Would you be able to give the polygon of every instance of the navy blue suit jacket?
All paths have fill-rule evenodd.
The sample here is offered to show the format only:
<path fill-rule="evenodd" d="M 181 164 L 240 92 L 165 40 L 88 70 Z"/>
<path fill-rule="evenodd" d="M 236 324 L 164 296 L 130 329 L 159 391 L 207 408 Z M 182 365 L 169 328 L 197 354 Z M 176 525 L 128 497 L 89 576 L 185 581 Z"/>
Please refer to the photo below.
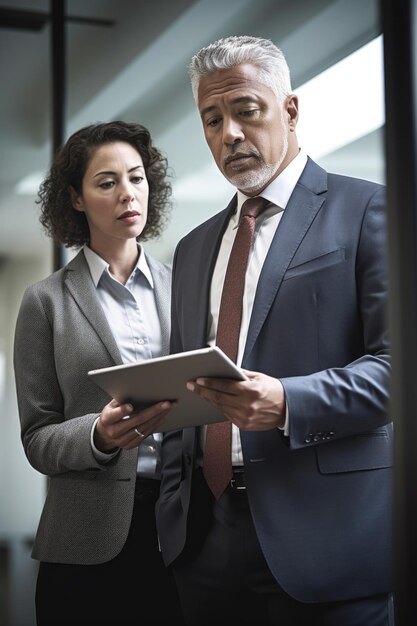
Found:
<path fill-rule="evenodd" d="M 391 544 L 391 508 L 392 418 L 387 414 L 390 367 L 386 312 L 387 302 L 385 188 L 376 183 L 330 174 L 309 159 L 288 203 L 274 237 L 259 280 L 242 363 L 243 367 L 279 378 L 284 386 L 289 413 L 290 435 L 285 438 L 280 430 L 240 432 L 250 507 L 261 546 L 272 573 L 288 594 L 303 602 L 325 602 L 382 593 L 392 589 Z M 228 208 L 196 228 L 180 241 L 174 254 L 171 351 L 176 352 L 206 346 L 210 282 L 221 238 L 237 198 L 233 199 Z M 164 471 L 156 518 L 165 563 L 171 563 L 182 551 L 186 538 L 191 479 L 197 447 L 197 428 L 168 433 L 163 441 Z"/>

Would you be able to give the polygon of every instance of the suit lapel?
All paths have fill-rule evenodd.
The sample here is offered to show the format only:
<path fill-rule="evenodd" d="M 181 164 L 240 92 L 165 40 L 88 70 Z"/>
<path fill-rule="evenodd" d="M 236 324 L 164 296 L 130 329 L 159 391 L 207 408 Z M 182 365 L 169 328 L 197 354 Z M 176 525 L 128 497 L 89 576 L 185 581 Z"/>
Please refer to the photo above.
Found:
<path fill-rule="evenodd" d="M 194 294 L 192 301 L 193 318 L 198 322 L 195 324 L 190 324 L 187 330 L 190 334 L 187 338 L 187 345 L 198 346 L 206 345 L 207 339 L 207 323 L 209 310 L 211 281 L 223 234 L 226 228 L 230 218 L 236 207 L 237 196 L 235 195 L 232 199 L 227 208 L 218 214 L 206 230 L 204 240 L 199 242 L 200 249 L 199 254 L 194 256 L 199 259 L 200 266 L 195 274 L 198 281 L 191 288 Z"/>
<path fill-rule="evenodd" d="M 284 276 L 296 252 L 303 240 L 309 228 L 325 199 L 325 192 L 327 188 L 327 175 L 325 171 L 309 159 L 303 172 L 291 196 L 275 234 L 268 253 L 259 279 L 247 337 L 243 359 L 243 364 L 250 353 L 259 334 L 271 307 L 279 291 Z"/>
<path fill-rule="evenodd" d="M 65 283 L 71 295 L 77 303 L 84 315 L 91 325 L 93 329 L 107 349 L 115 364 L 122 364 L 122 359 L 120 353 L 107 321 L 106 317 L 98 300 L 95 289 L 82 249 L 73 260 L 69 262 L 66 268 L 66 274 Z"/>

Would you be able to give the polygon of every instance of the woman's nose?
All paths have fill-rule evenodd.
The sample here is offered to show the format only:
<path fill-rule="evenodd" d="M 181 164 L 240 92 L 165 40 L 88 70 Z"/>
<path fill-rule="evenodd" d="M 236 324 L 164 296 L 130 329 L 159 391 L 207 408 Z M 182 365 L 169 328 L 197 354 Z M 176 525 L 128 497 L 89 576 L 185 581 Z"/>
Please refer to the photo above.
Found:
<path fill-rule="evenodd" d="M 130 202 L 134 200 L 136 198 L 135 197 L 132 191 L 130 190 L 128 185 L 125 185 L 121 192 L 121 201 L 124 203 Z"/>

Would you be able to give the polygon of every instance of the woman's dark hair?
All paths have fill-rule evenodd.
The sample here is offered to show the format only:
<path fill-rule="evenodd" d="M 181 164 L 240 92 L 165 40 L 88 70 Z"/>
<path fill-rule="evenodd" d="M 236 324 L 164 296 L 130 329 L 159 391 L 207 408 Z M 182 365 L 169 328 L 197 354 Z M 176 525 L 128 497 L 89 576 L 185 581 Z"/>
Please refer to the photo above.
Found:
<path fill-rule="evenodd" d="M 153 144 L 149 131 L 143 125 L 121 121 L 115 121 L 107 123 L 96 123 L 83 128 L 74 133 L 57 152 L 47 176 L 41 184 L 36 202 L 41 208 L 40 222 L 48 235 L 57 243 L 62 244 L 68 248 L 81 246 L 90 241 L 89 227 L 85 214 L 74 209 L 71 198 L 70 190 L 72 186 L 79 195 L 82 191 L 82 182 L 90 160 L 96 148 L 102 145 L 119 141 L 127 142 L 138 151 L 142 158 L 149 187 L 148 212 L 146 225 L 138 240 L 145 240 L 160 236 L 168 217 L 171 206 L 170 198 L 172 191 L 171 185 L 168 181 L 168 166 L 166 158 Z"/>

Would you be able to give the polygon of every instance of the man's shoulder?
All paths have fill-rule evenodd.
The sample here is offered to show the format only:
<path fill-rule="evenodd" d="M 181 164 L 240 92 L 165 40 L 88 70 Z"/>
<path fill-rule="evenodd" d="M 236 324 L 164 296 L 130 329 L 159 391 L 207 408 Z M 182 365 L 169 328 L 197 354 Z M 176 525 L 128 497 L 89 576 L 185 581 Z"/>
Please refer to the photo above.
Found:
<path fill-rule="evenodd" d="M 181 238 L 180 243 L 189 240 L 205 236 L 207 232 L 214 228 L 214 229 L 224 224 L 231 210 L 231 202 L 228 207 L 216 213 L 190 230 L 188 233 Z"/>
<path fill-rule="evenodd" d="M 311 181 L 312 179 L 316 185 L 319 178 L 323 185 L 329 189 L 336 190 L 368 190 L 372 192 L 385 189 L 385 184 L 377 181 L 373 181 L 362 177 L 350 175 L 345 173 L 326 170 L 312 159 L 309 156 L 306 167 L 300 179 L 301 182 L 305 182 L 306 178 Z"/>
<path fill-rule="evenodd" d="M 337 173 L 332 172 L 328 173 L 328 185 L 334 187 L 338 187 L 362 190 L 371 190 L 369 191 L 385 190 L 385 185 L 379 182 L 370 180 L 363 178 Z"/>
<path fill-rule="evenodd" d="M 335 211 L 349 215 L 352 220 L 355 214 L 361 221 L 365 212 L 369 210 L 385 213 L 387 200 L 386 195 L 386 186 L 378 182 L 346 175 L 332 173 L 328 175 L 327 194 L 327 201 L 329 206 Z"/>

